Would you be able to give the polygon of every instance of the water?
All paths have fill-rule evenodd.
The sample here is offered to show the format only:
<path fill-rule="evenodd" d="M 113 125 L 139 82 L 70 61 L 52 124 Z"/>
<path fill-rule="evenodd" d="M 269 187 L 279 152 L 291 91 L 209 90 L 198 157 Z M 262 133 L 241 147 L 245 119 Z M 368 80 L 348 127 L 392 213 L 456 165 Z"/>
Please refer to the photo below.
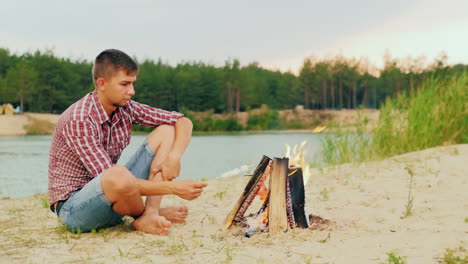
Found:
<path fill-rule="evenodd" d="M 181 174 L 178 179 L 212 179 L 230 174 L 236 174 L 242 166 L 248 165 L 251 173 L 255 168 L 264 153 L 270 157 L 281 156 L 285 150 L 284 144 L 295 145 L 305 140 L 309 143 L 305 146 L 309 154 L 305 157 L 311 160 L 314 153 L 320 152 L 320 134 L 255 134 L 251 135 L 224 135 L 194 136 L 181 162 L 182 166 Z M 0 197 L 6 197 L 17 198 L 47 192 L 48 176 L 48 152 L 50 144 L 51 136 L 28 136 L 24 137 L 0 137 Z M 118 164 L 124 164 L 146 137 L 142 135 L 134 135 L 129 146 L 123 152 Z"/>

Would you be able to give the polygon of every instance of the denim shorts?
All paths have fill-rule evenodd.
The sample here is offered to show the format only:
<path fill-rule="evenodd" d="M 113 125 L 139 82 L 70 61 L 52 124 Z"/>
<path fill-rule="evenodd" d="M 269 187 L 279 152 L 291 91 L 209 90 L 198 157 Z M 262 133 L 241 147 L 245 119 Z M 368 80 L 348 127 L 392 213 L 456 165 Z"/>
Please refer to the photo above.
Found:
<path fill-rule="evenodd" d="M 61 219 L 63 224 L 66 225 L 69 231 L 78 232 L 88 232 L 94 229 L 103 228 L 113 226 L 121 222 L 123 216 L 112 210 L 113 203 L 109 201 L 103 192 L 101 183 L 102 173 L 86 184 L 82 189 L 73 193 L 66 201 L 62 201 L 58 203 L 56 212 Z M 148 144 L 146 139 L 130 159 L 125 165 L 132 173 L 135 177 L 147 180 L 151 163 L 155 154 Z"/>

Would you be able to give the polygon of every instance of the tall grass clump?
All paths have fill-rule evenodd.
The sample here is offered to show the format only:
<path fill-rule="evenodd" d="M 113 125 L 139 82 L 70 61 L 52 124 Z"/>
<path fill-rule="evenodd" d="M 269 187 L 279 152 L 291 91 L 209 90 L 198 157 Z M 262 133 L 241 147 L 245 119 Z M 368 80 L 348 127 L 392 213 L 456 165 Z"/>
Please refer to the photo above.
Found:
<path fill-rule="evenodd" d="M 468 143 L 468 137 L 467 131 L 468 123 L 468 115 L 467 111 L 468 101 L 468 73 L 464 71 L 461 75 L 448 78 L 441 79 L 434 77 L 427 80 L 416 95 L 402 95 L 392 99 L 388 99 L 380 111 L 380 115 L 379 122 L 376 129 L 373 134 L 373 139 L 372 150 L 377 153 L 382 157 L 386 157 L 442 145 L 451 144 Z"/>
<path fill-rule="evenodd" d="M 360 120 L 356 126 L 356 132 L 350 132 L 339 130 L 335 133 L 327 135 L 323 138 L 321 143 L 322 149 L 322 160 L 325 164 L 332 165 L 354 162 L 361 162 L 370 159 L 371 154 L 370 151 L 371 137 L 364 129 L 369 120 L 360 118 Z"/>
<path fill-rule="evenodd" d="M 383 158 L 442 145 L 468 143 L 468 73 L 464 72 L 457 76 L 445 77 L 432 76 L 420 88 L 417 94 L 402 94 L 395 98 L 389 98 L 381 108 L 378 124 L 371 134 L 366 133 L 364 129 L 368 121 L 361 118 L 356 127 L 356 132 L 342 131 L 338 128 L 338 132 L 325 136 L 322 142 L 322 159 L 325 164 L 332 165 L 353 162 L 361 162 L 379 158 Z"/>

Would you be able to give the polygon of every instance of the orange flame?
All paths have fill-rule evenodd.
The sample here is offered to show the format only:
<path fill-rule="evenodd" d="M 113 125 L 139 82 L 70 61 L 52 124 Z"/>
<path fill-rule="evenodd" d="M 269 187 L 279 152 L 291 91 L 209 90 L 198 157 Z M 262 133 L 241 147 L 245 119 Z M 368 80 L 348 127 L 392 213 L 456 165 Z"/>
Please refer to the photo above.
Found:
<path fill-rule="evenodd" d="M 261 221 L 262 225 L 266 225 L 268 222 L 268 210 L 266 210 L 262 213 L 261 217 Z"/>
<path fill-rule="evenodd" d="M 269 189 L 265 186 L 265 182 L 261 182 L 261 183 L 259 186 L 259 188 L 256 194 L 262 202 L 265 201 L 265 200 L 268 195 Z M 263 178 L 265 179 L 269 177 L 271 169 L 271 161 L 266 168 L 264 172 Z"/>
<path fill-rule="evenodd" d="M 257 194 L 262 202 L 267 198 L 269 190 L 268 189 L 265 185 L 265 184 L 262 183 L 260 186 L 258 191 Z"/>

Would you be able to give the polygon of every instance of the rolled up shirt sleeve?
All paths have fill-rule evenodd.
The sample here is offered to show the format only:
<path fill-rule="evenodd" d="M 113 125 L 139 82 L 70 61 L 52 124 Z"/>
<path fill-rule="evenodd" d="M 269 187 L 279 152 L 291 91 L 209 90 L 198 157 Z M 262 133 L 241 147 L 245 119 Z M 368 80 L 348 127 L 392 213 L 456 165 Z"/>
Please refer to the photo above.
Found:
<path fill-rule="evenodd" d="M 95 177 L 106 169 L 111 167 L 113 165 L 111 159 L 108 154 L 104 149 L 98 138 L 98 134 L 96 128 L 91 123 L 84 121 L 71 121 L 63 128 L 62 134 L 65 139 L 66 143 L 77 156 L 88 171 Z"/>
<path fill-rule="evenodd" d="M 140 125 L 149 127 L 153 127 L 164 124 L 173 126 L 179 118 L 183 117 L 184 115 L 178 112 L 172 111 L 168 111 L 157 108 L 152 107 L 145 104 L 140 103 L 133 101 L 129 101 L 128 105 L 132 118 L 132 123 Z"/>

